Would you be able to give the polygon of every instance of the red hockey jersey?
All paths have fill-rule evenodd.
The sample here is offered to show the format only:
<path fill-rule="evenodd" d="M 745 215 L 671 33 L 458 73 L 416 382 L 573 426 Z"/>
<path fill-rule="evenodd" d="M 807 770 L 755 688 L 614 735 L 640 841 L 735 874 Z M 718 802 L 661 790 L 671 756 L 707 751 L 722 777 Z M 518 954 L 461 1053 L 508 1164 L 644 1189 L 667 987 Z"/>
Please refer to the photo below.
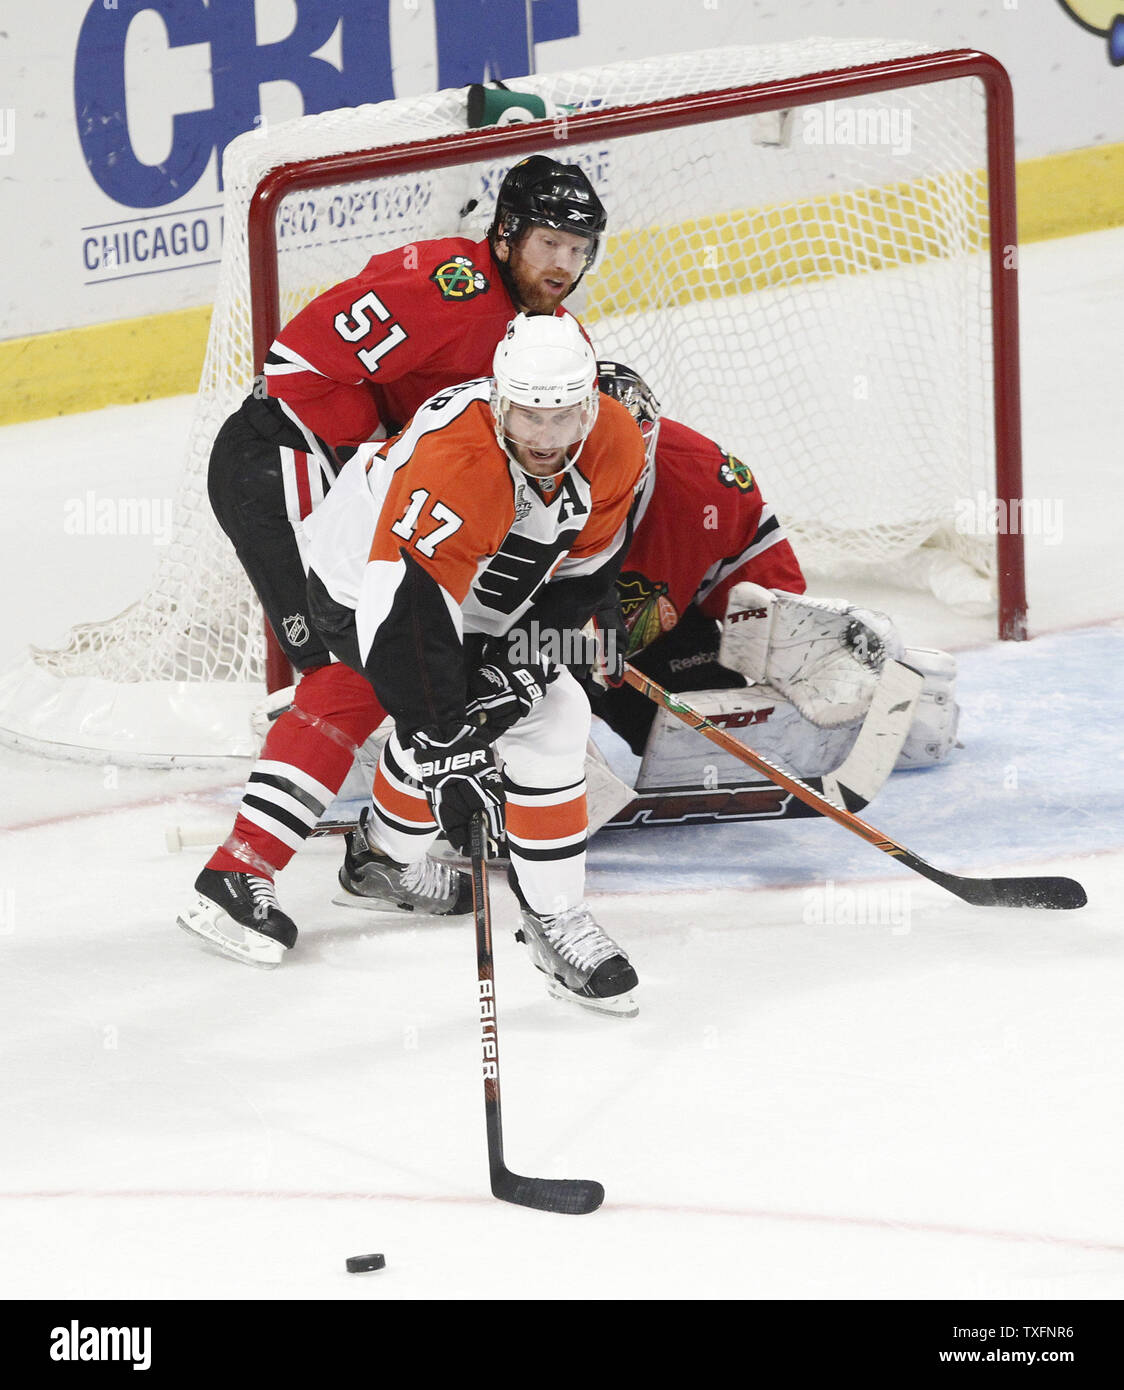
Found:
<path fill-rule="evenodd" d="M 744 580 L 797 593 L 804 593 L 805 581 L 792 548 L 749 467 L 705 435 L 666 417 L 660 423 L 653 474 L 648 479 L 635 522 L 635 531 L 618 582 L 624 618 L 630 633 L 629 654 L 634 655 L 676 624 L 687 607 L 694 601 L 705 614 L 722 621 L 730 588 Z"/>
<path fill-rule="evenodd" d="M 402 428 L 426 399 L 448 386 L 491 374 L 494 352 L 516 310 L 486 241 L 447 238 L 408 245 L 373 256 L 360 273 L 311 300 L 279 333 L 266 359 L 267 392 L 281 403 L 286 414 L 334 448 L 350 448 Z"/>

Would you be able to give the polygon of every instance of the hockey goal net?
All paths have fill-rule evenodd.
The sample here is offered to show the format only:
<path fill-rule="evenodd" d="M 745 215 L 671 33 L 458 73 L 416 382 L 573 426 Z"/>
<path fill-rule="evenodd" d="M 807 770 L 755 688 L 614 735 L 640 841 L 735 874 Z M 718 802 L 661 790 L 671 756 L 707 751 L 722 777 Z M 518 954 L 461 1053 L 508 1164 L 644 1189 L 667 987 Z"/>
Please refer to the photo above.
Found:
<path fill-rule="evenodd" d="M 75 628 L 60 650 L 38 650 L 0 681 L 0 725 L 11 739 L 45 752 L 185 763 L 253 752 L 246 713 L 262 692 L 265 646 L 260 608 L 207 503 L 206 462 L 217 428 L 252 387 L 273 333 L 313 295 L 356 272 L 373 253 L 443 235 L 483 236 L 502 174 L 516 160 L 539 150 L 584 166 L 610 213 L 604 262 L 571 299 L 601 355 L 630 364 L 646 377 L 669 414 L 714 437 L 759 476 L 812 581 L 873 572 L 899 581 L 910 576 L 996 600 L 1001 636 L 1024 634 L 1020 537 L 979 534 L 980 502 L 1019 496 L 1013 141 L 1009 85 L 999 64 L 976 52 L 938 52 L 899 42 L 811 40 L 795 44 L 725 49 L 512 80 L 512 86 L 547 102 L 546 120 L 469 130 L 464 89 L 302 118 L 237 138 L 224 155 L 225 241 L 210 338 L 176 511 L 176 533 L 148 593 L 116 618 Z"/>

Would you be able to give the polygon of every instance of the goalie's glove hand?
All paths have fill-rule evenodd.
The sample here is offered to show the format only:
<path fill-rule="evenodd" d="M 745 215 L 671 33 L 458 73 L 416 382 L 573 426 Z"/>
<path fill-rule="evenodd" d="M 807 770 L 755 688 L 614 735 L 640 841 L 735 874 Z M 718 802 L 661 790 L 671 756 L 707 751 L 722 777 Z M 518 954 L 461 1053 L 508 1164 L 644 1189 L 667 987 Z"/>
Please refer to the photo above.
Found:
<path fill-rule="evenodd" d="M 604 687 L 618 687 L 623 684 L 626 659 L 630 637 L 621 609 L 619 599 L 614 591 L 613 600 L 595 611 L 591 620 L 596 644 L 596 655 L 592 668 L 593 681 Z"/>
<path fill-rule="evenodd" d="M 838 600 L 812 598 L 779 590 L 769 591 L 745 580 L 731 590 L 720 646 L 720 662 L 789 700 L 805 718 L 823 729 L 835 727 L 864 718 L 885 660 L 900 659 L 903 644 L 888 616 Z"/>
<path fill-rule="evenodd" d="M 547 686 L 558 675 L 558 667 L 546 657 L 520 664 L 510 663 L 502 656 L 487 652 L 487 662 L 468 674 L 466 716 L 469 723 L 486 730 L 491 739 L 496 737 L 530 714 L 544 698 Z"/>
<path fill-rule="evenodd" d="M 505 797 L 500 773 L 495 763 L 489 736 L 479 728 L 465 724 L 458 727 L 441 730 L 430 728 L 414 731 L 409 740 L 432 813 L 445 837 L 453 847 L 463 854 L 471 853 L 471 819 L 475 812 L 484 811 L 489 839 L 498 845 L 503 839 Z"/>

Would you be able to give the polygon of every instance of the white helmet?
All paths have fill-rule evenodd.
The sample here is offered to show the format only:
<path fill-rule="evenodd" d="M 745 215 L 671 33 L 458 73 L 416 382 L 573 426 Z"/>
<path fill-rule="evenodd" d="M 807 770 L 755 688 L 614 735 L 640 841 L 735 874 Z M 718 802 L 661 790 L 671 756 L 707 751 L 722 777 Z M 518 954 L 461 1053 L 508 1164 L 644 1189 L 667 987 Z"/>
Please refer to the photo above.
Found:
<path fill-rule="evenodd" d="M 575 406 L 581 407 L 568 447 L 576 444 L 580 447 L 569 457 L 560 472 L 573 465 L 596 419 L 599 399 L 596 360 L 592 349 L 573 316 L 528 315 L 521 313 L 512 320 L 494 354 L 491 402 L 498 442 L 517 466 L 522 466 L 509 447 L 508 411 L 511 405 L 533 410 L 558 410 Z"/>

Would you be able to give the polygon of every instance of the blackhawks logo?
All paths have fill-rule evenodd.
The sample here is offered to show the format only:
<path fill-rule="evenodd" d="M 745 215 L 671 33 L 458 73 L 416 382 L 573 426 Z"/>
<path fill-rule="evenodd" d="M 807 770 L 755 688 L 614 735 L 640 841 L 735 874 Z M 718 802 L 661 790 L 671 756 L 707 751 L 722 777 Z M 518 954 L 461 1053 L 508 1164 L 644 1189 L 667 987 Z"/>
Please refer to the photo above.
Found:
<path fill-rule="evenodd" d="M 439 264 L 429 277 L 437 286 L 444 300 L 465 301 L 489 290 L 489 282 L 483 273 L 475 267 L 469 257 L 455 256 Z"/>
<path fill-rule="evenodd" d="M 617 581 L 622 613 L 629 635 L 627 655 L 632 656 L 649 645 L 664 632 L 674 627 L 678 619 L 677 610 L 667 597 L 668 587 L 666 583 L 653 584 L 641 573 L 633 571 L 621 574 Z"/>
<path fill-rule="evenodd" d="M 743 492 L 747 493 L 753 491 L 755 484 L 753 474 L 748 466 L 728 451 L 723 451 L 723 461 L 718 472 L 719 482 L 728 487 L 734 487 Z"/>

